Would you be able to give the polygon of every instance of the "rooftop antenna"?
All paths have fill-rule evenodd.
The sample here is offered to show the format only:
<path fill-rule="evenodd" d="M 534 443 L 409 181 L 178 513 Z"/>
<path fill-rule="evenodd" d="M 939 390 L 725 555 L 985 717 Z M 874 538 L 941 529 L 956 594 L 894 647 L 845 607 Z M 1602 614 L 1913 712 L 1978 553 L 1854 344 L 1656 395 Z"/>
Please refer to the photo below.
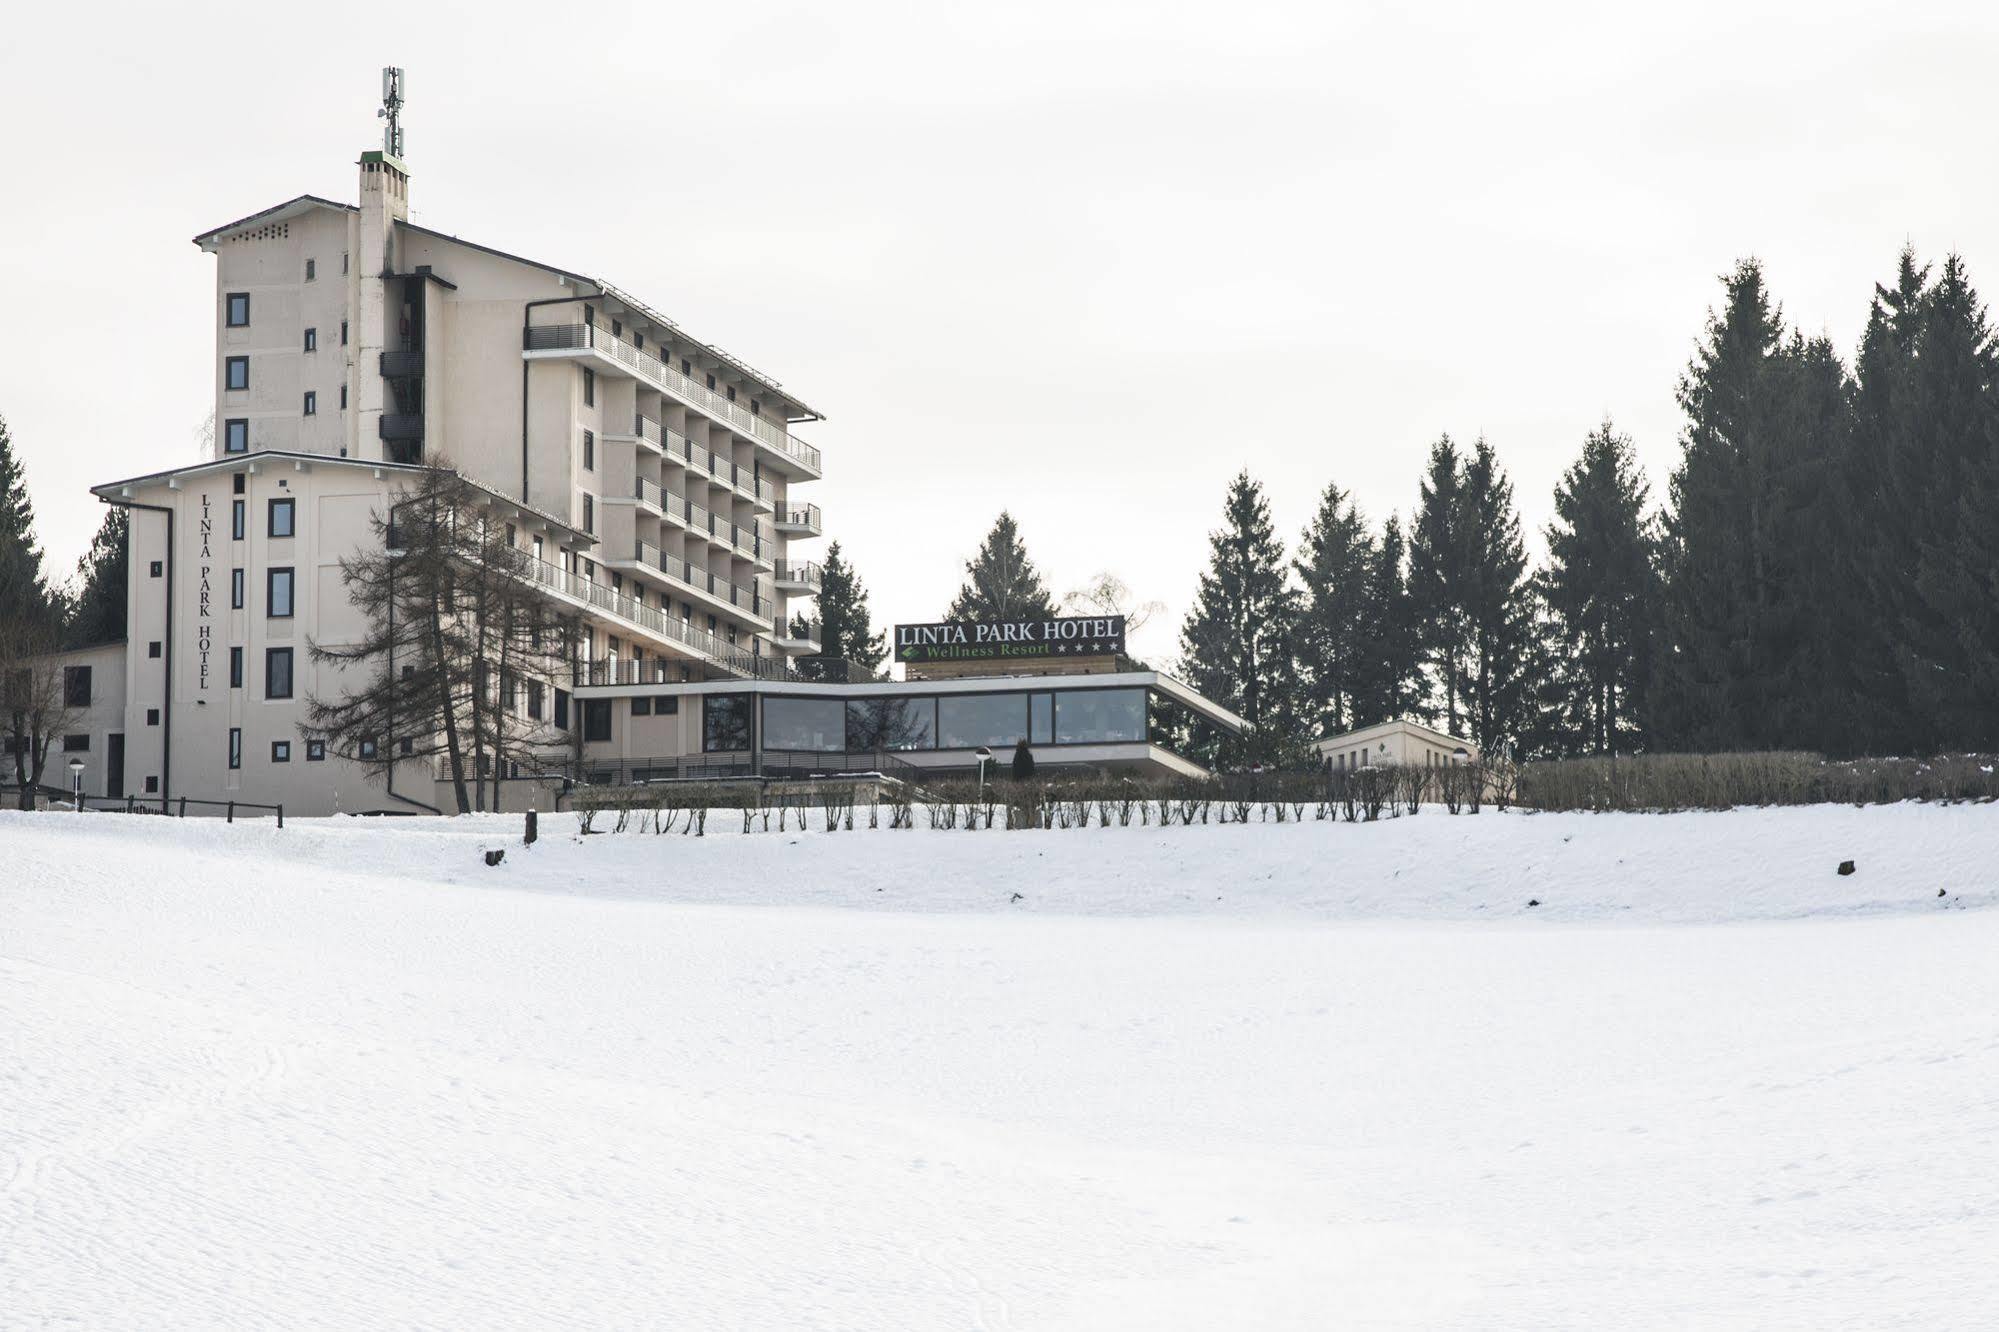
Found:
<path fill-rule="evenodd" d="M 399 116 L 404 100 L 404 70 L 400 67 L 385 67 L 382 72 L 382 107 L 378 109 L 378 118 L 386 119 L 383 142 L 385 155 L 399 159 L 403 156 L 404 147 L 403 132 L 399 122 Z"/>

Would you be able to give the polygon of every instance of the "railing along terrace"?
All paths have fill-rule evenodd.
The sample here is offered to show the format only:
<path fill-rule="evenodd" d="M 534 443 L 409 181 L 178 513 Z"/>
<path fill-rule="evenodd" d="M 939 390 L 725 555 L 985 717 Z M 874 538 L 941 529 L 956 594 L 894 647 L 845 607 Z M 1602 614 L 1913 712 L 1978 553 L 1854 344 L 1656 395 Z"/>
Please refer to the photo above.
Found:
<path fill-rule="evenodd" d="M 822 531 L 822 517 L 820 506 L 810 503 L 801 505 L 787 505 L 777 510 L 775 521 L 782 525 L 806 528 L 815 533 Z"/>
<path fill-rule="evenodd" d="M 652 444 L 687 468 L 733 488 L 745 498 L 757 503 L 774 504 L 775 485 L 756 477 L 753 469 L 736 463 L 713 450 L 694 445 L 684 436 L 639 413 L 635 417 L 633 433 L 636 437 Z"/>
<path fill-rule="evenodd" d="M 677 620 L 656 607 L 646 606 L 609 588 L 546 561 L 529 558 L 523 561 L 524 568 L 537 584 L 638 625 L 662 637 L 684 645 L 704 655 L 723 668 L 742 675 L 755 676 L 759 670 L 754 655 L 709 632 Z"/>
<path fill-rule="evenodd" d="M 819 563 L 810 561 L 778 561 L 775 565 L 775 581 L 781 583 L 791 583 L 804 585 L 816 590 L 822 586 L 823 569 Z"/>
<path fill-rule="evenodd" d="M 774 448 L 815 473 L 823 469 L 820 452 L 771 421 L 750 411 L 620 338 L 589 324 L 532 325 L 523 332 L 526 350 L 590 349 L 623 365 L 743 433 Z"/>
<path fill-rule="evenodd" d="M 770 590 L 759 581 L 746 587 L 715 574 L 704 566 L 679 556 L 667 555 L 657 547 L 640 539 L 635 545 L 634 561 L 657 569 L 668 577 L 760 617 L 768 616 L 770 609 Z"/>

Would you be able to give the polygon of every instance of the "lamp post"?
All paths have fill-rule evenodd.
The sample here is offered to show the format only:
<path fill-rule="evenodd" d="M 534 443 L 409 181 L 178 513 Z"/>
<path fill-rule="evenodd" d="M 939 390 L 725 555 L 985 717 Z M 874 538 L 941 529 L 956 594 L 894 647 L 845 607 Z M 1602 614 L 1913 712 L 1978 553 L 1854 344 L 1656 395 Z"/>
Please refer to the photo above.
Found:
<path fill-rule="evenodd" d="M 986 766 L 994 757 L 989 747 L 981 746 L 976 750 L 974 755 L 979 765 L 979 800 L 983 802 L 983 790 L 985 779 Z"/>
<path fill-rule="evenodd" d="M 67 764 L 72 778 L 73 800 L 75 810 L 80 813 L 82 809 L 82 797 L 81 784 L 82 774 L 86 765 L 82 759 L 72 757 Z"/>

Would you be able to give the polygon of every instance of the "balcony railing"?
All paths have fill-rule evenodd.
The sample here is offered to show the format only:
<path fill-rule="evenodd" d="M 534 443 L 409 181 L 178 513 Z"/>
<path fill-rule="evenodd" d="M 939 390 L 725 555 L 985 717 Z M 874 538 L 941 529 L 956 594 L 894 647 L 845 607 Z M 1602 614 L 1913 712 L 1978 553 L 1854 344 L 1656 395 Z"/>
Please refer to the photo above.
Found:
<path fill-rule="evenodd" d="M 419 351 L 385 351 L 380 354 L 379 371 L 384 378 L 395 379 L 420 378 L 424 372 L 424 354 Z"/>
<path fill-rule="evenodd" d="M 386 441 L 420 441 L 424 435 L 424 418 L 420 415 L 401 415 L 385 413 L 379 417 L 378 432 L 380 438 Z"/>
<path fill-rule="evenodd" d="M 761 619 L 768 619 L 773 609 L 769 589 L 759 582 L 746 586 L 735 583 L 690 560 L 666 554 L 657 547 L 641 540 L 635 543 L 634 561 L 660 572 L 671 579 Z"/>
<path fill-rule="evenodd" d="M 774 520 L 777 529 L 795 534 L 815 536 L 821 535 L 823 531 L 821 510 L 817 504 L 792 505 L 788 504 L 777 508 Z"/>
<path fill-rule="evenodd" d="M 816 593 L 821 588 L 823 571 L 820 563 L 809 561 L 777 561 L 775 565 L 774 581 L 779 587 L 808 589 Z"/>
<path fill-rule="evenodd" d="M 635 415 L 633 432 L 636 437 L 654 446 L 686 467 L 734 489 L 745 498 L 769 508 L 775 501 L 774 483 L 758 478 L 752 468 L 742 466 L 713 451 L 693 444 L 684 436 L 643 415 Z"/>
<path fill-rule="evenodd" d="M 772 528 L 735 523 L 643 476 L 635 477 L 634 497 L 697 534 L 711 538 L 746 559 L 770 564 L 775 546 L 775 534 Z"/>
<path fill-rule="evenodd" d="M 659 636 L 688 647 L 735 674 L 752 677 L 767 673 L 763 658 L 706 631 L 677 620 L 660 609 L 644 605 L 607 587 L 545 561 L 529 558 L 523 561 L 530 578 L 543 587 L 639 626 Z"/>
<path fill-rule="evenodd" d="M 533 325 L 525 330 L 524 344 L 526 351 L 588 349 L 626 366 L 632 372 L 776 452 L 799 470 L 817 477 L 823 471 L 820 451 L 793 436 L 780 425 L 747 410 L 662 361 L 599 328 L 589 324 Z"/>
<path fill-rule="evenodd" d="M 783 647 L 802 647 L 811 653 L 818 653 L 823 643 L 820 620 L 813 618 L 802 621 L 795 621 L 780 627 L 773 637 Z"/>

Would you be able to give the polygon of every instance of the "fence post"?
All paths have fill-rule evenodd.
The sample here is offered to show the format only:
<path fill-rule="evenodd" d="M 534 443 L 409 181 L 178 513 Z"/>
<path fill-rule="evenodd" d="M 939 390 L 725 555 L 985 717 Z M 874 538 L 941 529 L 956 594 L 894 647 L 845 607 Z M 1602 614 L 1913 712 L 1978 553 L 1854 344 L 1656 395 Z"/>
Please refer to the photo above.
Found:
<path fill-rule="evenodd" d="M 178 817 L 185 819 L 186 813 L 187 797 L 183 796 L 179 798 L 178 807 Z"/>
<path fill-rule="evenodd" d="M 235 802 L 232 800 L 227 803 L 226 822 L 233 824 L 233 818 L 235 806 Z"/>
<path fill-rule="evenodd" d="M 128 814 L 135 812 L 135 805 L 136 797 L 133 793 L 128 793 L 127 800 L 127 810 Z"/>
<path fill-rule="evenodd" d="M 281 830 L 284 826 L 284 813 L 282 803 L 276 807 L 277 819 L 277 828 Z"/>

